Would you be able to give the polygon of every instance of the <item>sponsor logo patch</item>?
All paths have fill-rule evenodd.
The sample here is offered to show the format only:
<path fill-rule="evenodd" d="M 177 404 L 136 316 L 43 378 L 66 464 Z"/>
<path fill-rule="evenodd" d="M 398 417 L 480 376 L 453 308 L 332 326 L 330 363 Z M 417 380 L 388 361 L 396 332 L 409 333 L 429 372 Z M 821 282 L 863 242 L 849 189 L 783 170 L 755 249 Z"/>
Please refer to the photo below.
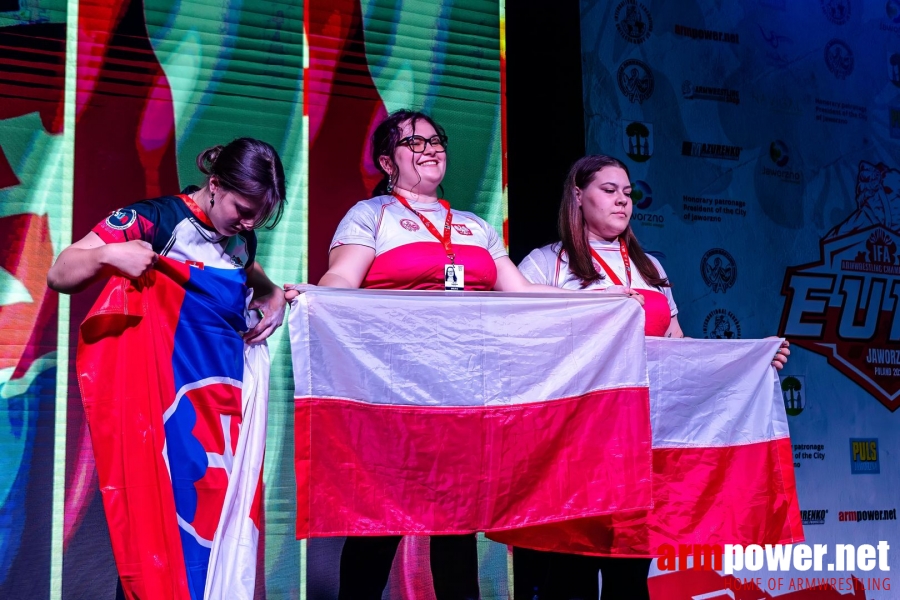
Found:
<path fill-rule="evenodd" d="M 850 438 L 850 445 L 851 467 L 851 474 L 880 474 L 880 455 L 878 438 Z"/>

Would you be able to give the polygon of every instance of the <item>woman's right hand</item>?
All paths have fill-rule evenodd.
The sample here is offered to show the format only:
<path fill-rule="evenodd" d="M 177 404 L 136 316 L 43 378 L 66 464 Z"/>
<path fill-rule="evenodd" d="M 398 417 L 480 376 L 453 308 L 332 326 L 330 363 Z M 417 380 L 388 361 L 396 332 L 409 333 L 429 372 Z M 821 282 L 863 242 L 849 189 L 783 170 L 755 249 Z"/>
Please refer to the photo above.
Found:
<path fill-rule="evenodd" d="M 610 293 L 618 293 L 627 295 L 638 302 L 642 306 L 644 306 L 645 300 L 643 296 L 639 291 L 620 285 L 613 285 L 599 291 Z"/>
<path fill-rule="evenodd" d="M 114 269 L 124 276 L 131 279 L 137 279 L 154 266 L 158 259 L 158 254 L 153 251 L 151 244 L 142 240 L 133 240 L 121 243 L 109 244 L 102 247 L 103 255 L 101 262 Z"/>

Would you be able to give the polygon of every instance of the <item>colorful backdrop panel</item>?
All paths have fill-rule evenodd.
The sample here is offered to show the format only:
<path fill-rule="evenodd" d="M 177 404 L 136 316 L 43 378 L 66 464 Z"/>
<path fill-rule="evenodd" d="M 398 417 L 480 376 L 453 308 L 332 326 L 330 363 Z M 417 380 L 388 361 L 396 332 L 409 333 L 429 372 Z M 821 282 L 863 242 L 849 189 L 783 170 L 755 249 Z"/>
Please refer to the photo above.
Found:
<path fill-rule="evenodd" d="M 782 334 L 792 341 L 793 354 L 781 380 L 790 421 L 799 496 L 808 543 L 828 544 L 833 557 L 836 543 L 871 544 L 900 539 L 896 512 L 900 467 L 895 459 L 900 441 L 896 433 L 900 391 L 898 303 L 900 260 L 895 243 L 900 235 L 900 199 L 898 151 L 900 95 L 900 5 L 894 1 L 826 0 L 800 3 L 771 0 L 742 2 L 623 0 L 581 3 L 587 151 L 621 157 L 629 166 L 634 187 L 634 228 L 643 245 L 659 257 L 670 276 L 682 326 L 688 337 L 745 338 Z M 654 599 L 715 592 L 725 584 L 719 575 L 675 573 L 654 578 Z M 742 577 L 762 577 L 764 592 L 774 596 L 794 594 L 787 577 L 836 577 L 828 572 L 769 573 L 765 569 Z M 852 573 L 863 580 L 891 575 L 857 569 Z M 891 598 L 892 591 L 866 590 L 866 598 Z M 786 577 L 769 587 L 768 577 Z"/>

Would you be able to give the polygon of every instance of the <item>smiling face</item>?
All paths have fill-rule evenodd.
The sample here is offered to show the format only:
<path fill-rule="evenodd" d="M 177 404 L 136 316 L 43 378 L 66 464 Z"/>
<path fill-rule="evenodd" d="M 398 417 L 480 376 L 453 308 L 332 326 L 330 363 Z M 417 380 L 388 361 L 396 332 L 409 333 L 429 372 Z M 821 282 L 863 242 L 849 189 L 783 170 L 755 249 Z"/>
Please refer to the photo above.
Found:
<path fill-rule="evenodd" d="M 207 211 L 207 215 L 218 233 L 228 236 L 235 235 L 242 231 L 248 231 L 254 228 L 261 208 L 235 192 L 223 190 L 218 184 L 216 177 L 211 177 L 209 184 L 209 190 L 214 196 L 214 203 Z"/>
<path fill-rule="evenodd" d="M 429 142 L 422 153 L 415 153 L 405 145 L 397 145 L 393 156 L 398 172 L 394 186 L 401 189 L 411 191 L 424 196 L 435 196 L 438 187 L 442 181 L 446 170 L 446 152 L 436 150 Z M 433 126 L 424 119 L 418 119 L 414 128 L 410 120 L 401 123 L 401 139 L 414 135 L 429 139 L 438 135 Z M 393 166 L 387 156 L 382 156 L 381 161 L 382 166 L 388 173 L 392 173 Z"/>
<path fill-rule="evenodd" d="M 583 189 L 575 188 L 576 199 L 581 207 L 589 240 L 614 240 L 626 230 L 632 213 L 631 184 L 625 169 L 614 166 L 608 166 L 597 171 L 587 186 Z"/>

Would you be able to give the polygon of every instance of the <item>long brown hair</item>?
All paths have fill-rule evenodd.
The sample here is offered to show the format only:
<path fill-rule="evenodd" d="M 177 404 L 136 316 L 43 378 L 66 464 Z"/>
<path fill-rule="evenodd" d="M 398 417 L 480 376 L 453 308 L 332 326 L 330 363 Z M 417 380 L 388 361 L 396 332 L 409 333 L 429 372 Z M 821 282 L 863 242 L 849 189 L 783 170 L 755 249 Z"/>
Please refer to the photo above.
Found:
<path fill-rule="evenodd" d="M 588 155 L 575 162 L 566 177 L 559 215 L 558 225 L 561 242 L 561 252 L 565 252 L 569 269 L 574 275 L 581 279 L 583 288 L 606 277 L 596 269 L 592 258 L 583 213 L 576 196 L 576 188 L 584 191 L 599 171 L 606 167 L 617 167 L 623 169 L 628 175 L 628 168 L 621 160 L 605 155 Z M 619 239 L 626 244 L 630 260 L 646 282 L 653 287 L 670 287 L 668 279 L 661 277 L 655 265 L 642 249 L 629 223 Z"/>

